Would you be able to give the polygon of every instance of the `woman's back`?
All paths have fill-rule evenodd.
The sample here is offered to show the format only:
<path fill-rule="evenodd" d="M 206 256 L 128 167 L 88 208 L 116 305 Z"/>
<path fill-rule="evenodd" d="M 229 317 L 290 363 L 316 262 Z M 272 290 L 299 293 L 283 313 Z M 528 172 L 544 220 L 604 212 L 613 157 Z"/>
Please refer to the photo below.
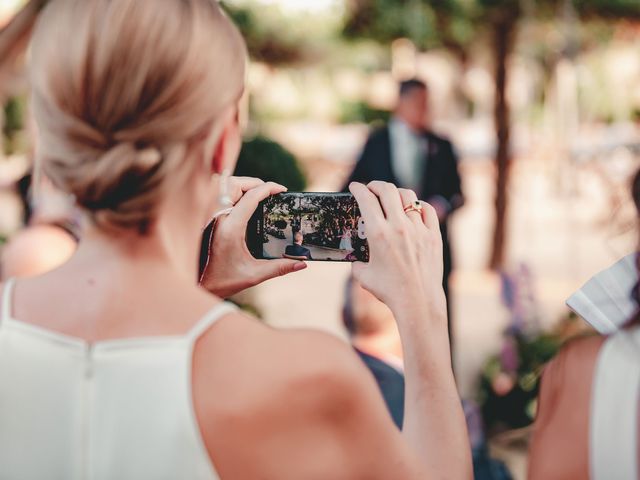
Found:
<path fill-rule="evenodd" d="M 349 348 L 340 341 L 318 332 L 273 330 L 237 312 L 227 303 L 219 302 L 194 285 L 181 287 L 175 278 L 150 276 L 134 263 L 120 279 L 95 272 L 85 282 L 76 257 L 58 270 L 39 277 L 6 283 L 2 290 L 0 335 L 0 479 L 81 479 L 269 478 L 288 479 L 311 478 L 357 479 L 361 471 L 380 471 L 380 478 L 388 478 L 387 467 L 399 472 L 410 468 L 408 464 L 386 463 L 386 455 L 407 456 L 399 449 L 399 434 L 386 413 L 375 386 Z M 373 462 L 355 453 L 363 450 L 385 452 Z M 100 308 L 93 316 L 87 313 L 92 304 Z M 95 271 L 107 271 L 108 260 Z M 109 288 L 121 283 L 122 289 Z"/>
<path fill-rule="evenodd" d="M 234 309 L 229 303 L 218 303 L 184 335 L 116 339 L 93 343 L 12 318 L 13 280 L 4 286 L 0 327 L 0 461 L 3 478 L 113 479 L 170 478 L 217 479 L 201 436 L 192 401 L 191 365 L 195 341 L 217 320 Z"/>
<path fill-rule="evenodd" d="M 637 465 L 640 452 L 637 441 L 640 424 L 638 420 L 640 373 L 640 329 L 636 326 L 631 330 L 621 331 L 610 337 L 593 337 L 577 340 L 567 345 L 547 368 L 543 379 L 529 465 L 530 478 L 552 479 L 557 478 L 625 479 L 636 480 L 638 476 Z"/>

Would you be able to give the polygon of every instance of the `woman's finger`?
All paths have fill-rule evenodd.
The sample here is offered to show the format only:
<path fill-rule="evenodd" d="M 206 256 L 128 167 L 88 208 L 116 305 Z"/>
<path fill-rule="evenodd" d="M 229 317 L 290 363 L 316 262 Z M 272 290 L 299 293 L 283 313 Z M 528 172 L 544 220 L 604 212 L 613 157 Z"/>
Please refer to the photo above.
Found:
<path fill-rule="evenodd" d="M 358 283 L 362 284 L 362 278 L 368 266 L 368 264 L 363 262 L 357 261 L 352 263 L 352 276 Z"/>
<path fill-rule="evenodd" d="M 266 182 L 246 192 L 234 206 L 226 221 L 228 227 L 238 229 L 244 234 L 247 225 L 251 217 L 259 205 L 261 201 L 272 195 L 278 194 L 286 191 L 286 187 L 270 182 Z"/>
<path fill-rule="evenodd" d="M 307 265 L 304 261 L 285 259 L 281 259 L 277 260 L 266 260 L 258 262 L 258 274 L 260 278 L 260 282 L 306 269 Z"/>
<path fill-rule="evenodd" d="M 425 225 L 430 229 L 438 231 L 440 230 L 440 224 L 437 213 L 433 207 L 426 202 L 421 201 L 422 209 L 422 218 Z"/>
<path fill-rule="evenodd" d="M 371 181 L 366 187 L 378 197 L 384 211 L 385 217 L 389 220 L 396 223 L 404 221 L 404 216 L 403 207 L 398 189 L 391 183 L 379 181 Z"/>
<path fill-rule="evenodd" d="M 363 184 L 357 182 L 353 182 L 349 185 L 349 189 L 358 204 L 361 215 L 369 229 L 374 228 L 376 224 L 384 223 L 384 215 L 377 197 Z"/>
<path fill-rule="evenodd" d="M 240 187 L 243 192 L 250 190 L 264 184 L 265 182 L 258 178 L 242 176 L 236 177 L 231 177 L 232 181 L 233 181 Z"/>
<path fill-rule="evenodd" d="M 402 202 L 403 208 L 410 205 L 414 205 L 418 201 L 417 196 L 414 191 L 407 189 L 400 188 L 398 189 Z M 411 210 L 404 214 L 415 224 L 423 225 L 424 224 L 421 211 Z"/>
<path fill-rule="evenodd" d="M 264 184 L 265 183 L 261 179 L 249 177 L 233 177 L 233 176 L 229 178 L 229 195 L 233 204 L 237 203 L 238 201 L 246 191 Z"/>

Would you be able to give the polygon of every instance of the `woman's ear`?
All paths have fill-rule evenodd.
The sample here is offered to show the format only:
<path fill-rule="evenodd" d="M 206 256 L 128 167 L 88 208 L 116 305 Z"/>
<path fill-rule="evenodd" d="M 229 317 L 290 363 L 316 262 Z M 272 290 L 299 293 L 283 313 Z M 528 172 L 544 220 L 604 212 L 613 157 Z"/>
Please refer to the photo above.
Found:
<path fill-rule="evenodd" d="M 224 169 L 223 165 L 224 161 L 224 139 L 225 133 L 224 129 L 214 149 L 213 157 L 211 163 L 211 173 L 216 174 L 221 174 Z"/>
<path fill-rule="evenodd" d="M 211 173 L 220 174 L 225 171 L 231 172 L 234 170 L 241 147 L 241 139 L 240 130 L 237 113 L 237 108 L 233 108 L 231 111 L 225 112 L 224 119 L 224 123 L 217 143 L 214 149 L 213 156 L 211 163 Z"/>

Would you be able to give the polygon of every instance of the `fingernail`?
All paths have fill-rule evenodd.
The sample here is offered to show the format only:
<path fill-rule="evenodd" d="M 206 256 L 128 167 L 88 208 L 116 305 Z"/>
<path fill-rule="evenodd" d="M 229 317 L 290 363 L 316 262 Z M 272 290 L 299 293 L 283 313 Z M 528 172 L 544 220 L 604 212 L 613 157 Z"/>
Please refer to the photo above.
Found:
<path fill-rule="evenodd" d="M 300 263 L 296 263 L 293 268 L 293 271 L 299 271 L 303 270 L 307 268 L 307 264 L 303 262 L 298 262 Z"/>

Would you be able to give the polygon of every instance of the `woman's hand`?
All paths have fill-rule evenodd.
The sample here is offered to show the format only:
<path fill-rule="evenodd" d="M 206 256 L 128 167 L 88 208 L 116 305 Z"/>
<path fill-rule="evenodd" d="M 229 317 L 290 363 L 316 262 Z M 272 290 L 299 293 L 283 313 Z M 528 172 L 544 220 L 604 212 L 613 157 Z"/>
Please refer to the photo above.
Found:
<path fill-rule="evenodd" d="M 383 182 L 372 182 L 366 186 L 356 183 L 350 184 L 350 190 L 356 198 L 365 224 L 370 253 L 370 263 L 354 263 L 353 274 L 360 283 L 390 307 L 397 322 L 402 342 L 405 370 L 405 408 L 403 434 L 432 476 L 442 478 L 472 478 L 471 458 L 465 420 L 452 371 L 447 325 L 446 301 L 442 285 L 443 271 L 442 243 L 437 214 L 433 208 L 424 202 L 418 203 L 422 208 L 404 210 L 405 206 L 415 205 L 417 198 L 414 192 L 397 188 L 391 184 Z"/>
<path fill-rule="evenodd" d="M 286 259 L 272 260 L 259 260 L 254 258 L 248 250 L 245 239 L 248 222 L 261 201 L 272 195 L 286 191 L 286 187 L 270 182 L 265 184 L 262 180 L 246 177 L 231 177 L 229 188 L 234 207 L 229 215 L 218 217 L 209 246 L 207 263 L 201 278 L 201 285 L 212 293 L 222 298 L 226 298 L 247 288 L 254 286 L 274 277 L 285 275 L 306 268 L 306 262 Z"/>
<path fill-rule="evenodd" d="M 354 276 L 363 286 L 391 308 L 398 318 L 409 310 L 420 309 L 424 316 L 446 322 L 446 301 L 442 286 L 443 270 L 442 242 L 437 214 L 431 206 L 421 201 L 422 210 L 404 212 L 404 207 L 417 201 L 416 194 L 410 190 L 396 188 L 392 183 L 375 181 L 366 185 L 352 182 L 350 189 L 357 201 L 365 223 L 370 252 L 370 263 L 355 263 L 353 267 Z"/>

